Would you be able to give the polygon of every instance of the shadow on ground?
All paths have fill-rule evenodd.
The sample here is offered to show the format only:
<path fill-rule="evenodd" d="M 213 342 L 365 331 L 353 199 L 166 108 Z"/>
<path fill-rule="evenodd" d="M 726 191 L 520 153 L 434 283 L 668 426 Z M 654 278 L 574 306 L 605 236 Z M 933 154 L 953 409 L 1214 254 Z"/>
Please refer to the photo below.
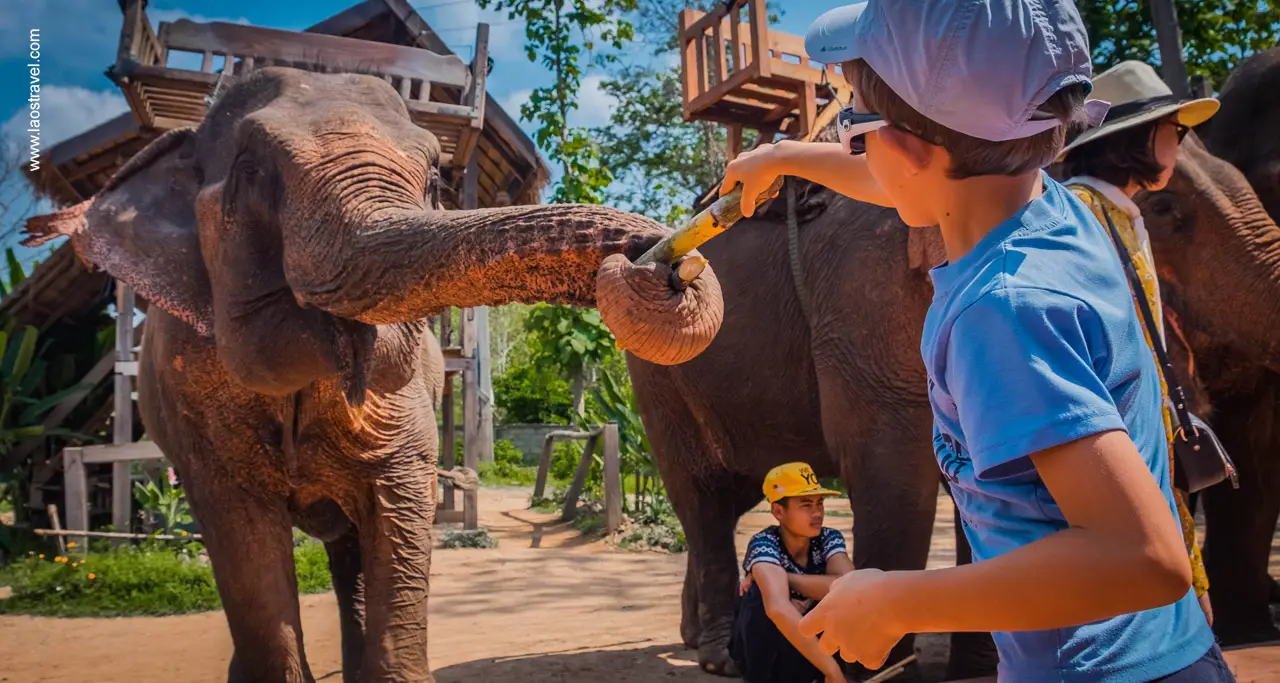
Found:
<path fill-rule="evenodd" d="M 541 653 L 518 657 L 480 660 L 450 666 L 434 671 L 437 683 L 471 683 L 477 681 L 497 683 L 597 683 L 607 681 L 622 683 L 660 681 L 696 681 L 710 683 L 721 679 L 704 673 L 697 667 L 694 652 L 680 644 L 651 645 L 640 649 L 575 650 Z M 618 643 L 612 647 L 629 647 L 634 643 Z"/>

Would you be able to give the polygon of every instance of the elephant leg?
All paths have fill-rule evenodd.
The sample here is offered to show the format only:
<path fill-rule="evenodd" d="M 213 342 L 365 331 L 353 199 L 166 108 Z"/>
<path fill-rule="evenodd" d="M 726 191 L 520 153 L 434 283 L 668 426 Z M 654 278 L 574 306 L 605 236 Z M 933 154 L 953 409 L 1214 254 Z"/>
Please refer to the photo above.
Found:
<path fill-rule="evenodd" d="M 682 593 L 682 609 L 680 629 L 682 641 L 686 647 L 695 650 L 699 648 L 701 636 L 701 627 L 699 615 L 699 600 L 697 574 L 693 553 L 686 553 L 686 573 L 684 579 Z"/>
<path fill-rule="evenodd" d="M 959 632 L 951 634 L 949 658 L 946 674 L 946 680 L 961 680 L 996 675 L 998 663 L 998 652 L 991 634 L 983 632 Z M 956 550 L 956 565 L 972 564 L 972 551 L 964 531 L 958 509 L 953 510 L 954 517 Z M 950 495 L 950 489 L 944 477 L 943 484 Z"/>
<path fill-rule="evenodd" d="M 428 614 L 429 574 L 432 545 L 432 531 L 436 502 L 431 487 L 435 457 L 433 448 L 429 457 L 418 453 L 395 455 L 372 485 L 370 507 L 358 523 L 364 584 L 365 610 L 365 646 L 360 681 L 364 683 L 409 681 L 433 683 L 428 657 Z"/>
<path fill-rule="evenodd" d="M 1246 471 L 1246 460 L 1233 451 L 1233 455 L 1240 466 L 1240 489 L 1236 490 L 1227 485 L 1217 485 L 1204 491 L 1206 530 L 1204 560 L 1210 583 L 1210 595 L 1214 612 L 1214 630 L 1224 646 L 1280 639 L 1280 631 L 1275 627 L 1270 608 L 1273 586 L 1268 567 L 1280 504 L 1280 497 L 1274 493 L 1280 489 L 1280 480 L 1272 472 Z"/>
<path fill-rule="evenodd" d="M 757 482 L 722 471 L 710 478 L 686 479 L 668 492 L 676 512 L 682 523 L 689 545 L 688 571 L 682 603 L 687 608 L 696 607 L 698 663 L 708 673 L 730 676 L 739 675 L 728 651 L 739 580 L 738 560 L 734 536 L 737 520 L 762 498 Z M 682 638 L 689 628 L 682 623 Z"/>
<path fill-rule="evenodd" d="M 304 653 L 293 552 L 292 521 L 285 502 L 257 498 L 233 483 L 225 483 L 211 491 L 203 477 L 186 469 L 182 474 L 193 513 L 198 521 L 214 574 L 234 646 L 228 677 L 229 683 L 315 683 Z"/>
<path fill-rule="evenodd" d="M 843 480 L 849 492 L 854 519 L 853 562 L 857 569 L 873 568 L 885 571 L 925 569 L 927 562 L 937 504 L 939 472 L 931 451 L 931 414 L 927 405 L 914 405 L 910 398 L 869 404 L 862 395 L 831 379 L 840 375 L 819 369 L 824 435 L 831 453 L 839 461 Z M 888 666 L 914 654 L 914 635 L 907 634 L 892 651 L 887 662 Z M 912 663 L 896 681 L 919 680 L 919 667 Z"/>
<path fill-rule="evenodd" d="M 358 536 L 353 529 L 336 540 L 325 544 L 329 560 L 329 564 L 338 605 L 341 631 L 343 666 L 343 683 L 357 683 L 363 660 L 365 611 L 363 582 L 361 572 L 361 556 Z"/>
<path fill-rule="evenodd" d="M 1206 525 L 1204 560 L 1209 579 L 1216 634 L 1224 646 L 1280 639 L 1280 631 L 1275 627 L 1270 608 L 1272 583 L 1268 568 L 1280 505 L 1280 460 L 1275 453 L 1275 444 L 1280 441 L 1280 386 L 1271 376 L 1254 390 L 1215 405 L 1217 432 L 1239 469 L 1239 490 L 1224 483 L 1206 489 L 1202 494 Z"/>

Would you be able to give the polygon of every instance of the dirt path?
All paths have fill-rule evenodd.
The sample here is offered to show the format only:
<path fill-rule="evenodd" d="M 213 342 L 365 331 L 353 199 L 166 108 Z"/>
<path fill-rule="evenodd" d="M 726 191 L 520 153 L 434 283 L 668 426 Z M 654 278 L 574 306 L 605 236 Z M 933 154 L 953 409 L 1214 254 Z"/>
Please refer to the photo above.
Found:
<path fill-rule="evenodd" d="M 485 682 L 574 683 L 661 681 L 713 683 L 723 680 L 699 672 L 694 654 L 679 643 L 679 599 L 684 572 L 684 555 L 620 552 L 601 542 L 586 542 L 567 525 L 554 523 L 554 516 L 524 510 L 528 493 L 522 490 L 484 490 L 481 497 L 481 521 L 499 540 L 499 548 L 488 550 L 436 550 L 433 558 L 430 637 L 431 661 L 439 683 Z M 221 612 L 161 618 L 75 619 L 0 617 L 0 683 L 222 683 L 231 653 L 230 638 Z M 302 597 L 301 608 L 308 659 L 317 681 L 340 682 L 339 628 L 332 593 Z M 930 567 L 951 564 L 954 548 L 950 502 L 941 498 Z M 736 537 L 741 552 L 749 536 L 771 520 L 762 508 L 745 516 Z M 934 673 L 946 650 L 941 638 L 921 638 L 921 658 Z M 835 504 L 827 525 L 847 531 L 851 523 Z M 1241 678 L 1240 683 L 1280 680 L 1280 667 L 1263 678 Z"/>

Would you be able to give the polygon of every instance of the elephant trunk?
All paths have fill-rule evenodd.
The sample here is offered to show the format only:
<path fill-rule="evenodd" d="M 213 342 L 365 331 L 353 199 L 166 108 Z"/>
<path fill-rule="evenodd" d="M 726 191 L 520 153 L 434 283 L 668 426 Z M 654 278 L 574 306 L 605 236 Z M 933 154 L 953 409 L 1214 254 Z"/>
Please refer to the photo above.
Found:
<path fill-rule="evenodd" d="M 469 307 L 545 301 L 585 306 L 596 305 L 624 348 L 645 359 L 664 364 L 682 363 L 704 350 L 718 330 L 724 312 L 719 286 L 709 268 L 687 285 L 673 276 L 668 265 L 636 266 L 630 263 L 670 231 L 646 218 L 607 207 L 580 205 L 554 205 L 463 211 L 444 211 L 385 206 L 337 231 L 309 231 L 312 238 L 323 232 L 337 236 L 317 254 L 312 243 L 304 250 L 286 249 L 286 268 L 292 290 L 301 304 L 372 324 L 389 324 L 421 319 L 447 306 Z"/>

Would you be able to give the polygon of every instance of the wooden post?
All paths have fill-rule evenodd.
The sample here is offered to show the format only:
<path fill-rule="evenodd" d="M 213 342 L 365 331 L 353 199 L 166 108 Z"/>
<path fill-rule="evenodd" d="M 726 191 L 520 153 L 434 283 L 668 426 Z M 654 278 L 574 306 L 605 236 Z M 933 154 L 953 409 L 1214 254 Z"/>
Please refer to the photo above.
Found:
<path fill-rule="evenodd" d="M 60 554 L 67 555 L 66 539 L 62 533 L 62 528 L 58 514 L 58 510 L 56 504 L 47 504 L 46 511 L 50 521 L 50 526 L 53 531 L 58 534 L 57 539 Z"/>
<path fill-rule="evenodd" d="M 113 444 L 119 447 L 133 442 L 133 421 L 132 378 L 136 371 L 133 352 L 133 342 L 135 296 L 131 288 L 121 281 L 117 281 L 116 364 L 114 393 Z M 130 526 L 132 497 L 131 462 L 113 462 L 112 469 L 112 523 L 116 531 L 129 532 Z"/>
<path fill-rule="evenodd" d="M 444 391 L 442 397 L 442 467 L 446 470 L 452 470 L 456 465 L 456 445 L 455 411 L 453 391 L 455 376 L 451 374 L 446 374 Z M 452 480 L 444 479 L 443 484 L 444 488 L 442 510 L 456 510 L 455 489 Z M 446 310 L 445 317 L 450 313 Z"/>
<path fill-rule="evenodd" d="M 569 488 L 566 492 L 565 499 L 563 503 L 561 517 L 566 520 L 570 520 L 576 517 L 577 504 L 585 487 L 585 483 L 593 460 L 598 438 L 596 434 L 592 434 L 584 444 L 577 470 Z"/>
<path fill-rule="evenodd" d="M 614 422 L 604 425 L 603 474 L 605 493 L 606 531 L 611 534 L 615 532 L 620 528 L 622 519 L 622 498 L 623 494 L 620 471 L 619 434 L 618 424 Z"/>
<path fill-rule="evenodd" d="M 554 439 L 553 435 L 547 435 L 544 440 L 539 467 L 536 477 L 535 485 L 533 493 L 533 498 L 540 498 L 544 496 L 546 483 L 548 479 L 549 472 L 554 446 Z"/>
<path fill-rule="evenodd" d="M 88 501 L 87 480 L 82 449 L 78 447 L 68 447 L 63 449 L 64 489 L 67 528 L 71 530 L 88 531 Z M 87 544 L 86 537 L 73 537 L 74 542 Z"/>
<path fill-rule="evenodd" d="M 1190 92 L 1181 37 L 1174 0 L 1151 0 L 1150 4 L 1153 23 L 1157 36 L 1161 61 L 1161 69 L 1163 78 L 1175 96 L 1182 98 L 1189 98 Z"/>
<path fill-rule="evenodd" d="M 471 363 L 463 373 L 462 379 L 463 387 L 464 460 L 464 467 L 477 471 L 479 462 L 479 425 L 478 380 L 475 364 Z M 463 309 L 462 314 L 462 352 L 464 357 L 475 359 L 475 345 L 476 335 L 474 313 L 474 309 Z M 468 530 L 478 529 L 478 490 L 464 491 L 464 528 Z"/>

